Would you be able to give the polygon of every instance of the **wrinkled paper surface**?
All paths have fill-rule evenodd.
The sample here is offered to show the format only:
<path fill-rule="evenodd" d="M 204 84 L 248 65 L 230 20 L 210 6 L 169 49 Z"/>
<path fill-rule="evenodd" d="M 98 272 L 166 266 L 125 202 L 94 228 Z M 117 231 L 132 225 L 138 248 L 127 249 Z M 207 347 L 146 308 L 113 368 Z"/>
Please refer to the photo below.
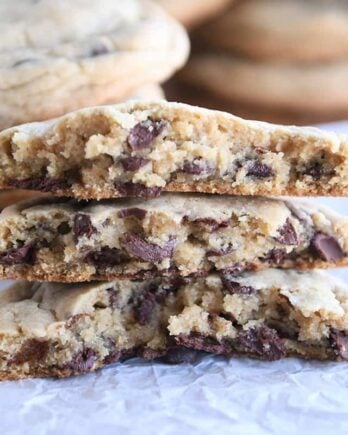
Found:
<path fill-rule="evenodd" d="M 333 363 L 305 362 L 295 359 L 284 360 L 271 363 L 255 361 L 250 359 L 227 360 L 221 357 L 208 357 L 195 365 L 168 366 L 163 364 L 143 362 L 135 359 L 109 367 L 96 373 L 65 380 L 29 380 L 0 383 L 0 434 L 33 434 L 37 435 L 46 434 L 99 434 L 166 434 L 246 434 L 250 435 L 307 433 L 320 434 L 348 434 L 348 363 Z M 348 199 L 321 199 L 316 201 L 328 205 L 344 214 L 348 215 Z M 325 127 L 348 132 L 348 122 Z M 342 270 L 333 273 L 348 281 L 348 271 Z"/>

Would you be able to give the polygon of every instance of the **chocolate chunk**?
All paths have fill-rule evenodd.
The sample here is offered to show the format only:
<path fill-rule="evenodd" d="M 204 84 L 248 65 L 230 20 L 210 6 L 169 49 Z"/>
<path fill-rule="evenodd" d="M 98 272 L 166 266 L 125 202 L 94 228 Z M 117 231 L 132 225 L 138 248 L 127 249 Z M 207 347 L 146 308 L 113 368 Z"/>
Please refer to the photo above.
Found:
<path fill-rule="evenodd" d="M 286 245 L 298 245 L 299 242 L 297 234 L 294 228 L 289 219 L 287 219 L 287 220 L 283 227 L 278 230 L 279 236 L 275 239 L 279 242 Z"/>
<path fill-rule="evenodd" d="M 201 354 L 200 352 L 194 349 L 190 349 L 182 346 L 174 346 L 169 348 L 167 352 L 164 356 L 159 359 L 159 361 L 164 363 L 173 365 L 185 363 L 188 364 L 192 364 L 196 362 Z"/>
<path fill-rule="evenodd" d="M 133 208 L 123 209 L 118 212 L 118 217 L 121 218 L 134 217 L 140 220 L 143 220 L 145 217 L 147 213 L 147 211 L 143 209 L 135 207 Z"/>
<path fill-rule="evenodd" d="M 13 248 L 7 251 L 0 253 L 0 264 L 8 266 L 23 264 L 33 264 L 36 258 L 37 242 L 32 242 L 17 248 Z"/>
<path fill-rule="evenodd" d="M 285 261 L 288 257 L 288 255 L 286 251 L 281 249 L 274 248 L 266 255 L 265 260 L 267 260 L 270 264 L 278 266 L 281 266 Z"/>
<path fill-rule="evenodd" d="M 162 120 L 158 121 L 158 120 L 147 119 L 136 124 L 131 130 L 127 138 L 127 142 L 130 147 L 134 150 L 138 150 L 148 148 L 152 142 L 164 129 L 166 125 L 166 122 Z"/>
<path fill-rule="evenodd" d="M 100 42 L 97 42 L 92 48 L 90 52 L 90 57 L 96 57 L 110 53 L 109 52 L 108 46 L 107 48 L 106 45 Z"/>
<path fill-rule="evenodd" d="M 127 258 L 124 253 L 120 250 L 116 248 L 111 248 L 107 246 L 103 246 L 99 251 L 91 251 L 86 255 L 85 260 L 88 264 L 91 264 L 97 267 L 111 267 L 119 265 L 127 261 Z"/>
<path fill-rule="evenodd" d="M 215 338 L 207 336 L 197 333 L 191 333 L 190 335 L 180 334 L 174 338 L 177 345 L 202 351 L 222 355 L 231 355 L 233 350 L 231 345 L 228 340 L 217 341 Z"/>
<path fill-rule="evenodd" d="M 75 241 L 76 241 L 81 237 L 85 236 L 89 239 L 96 231 L 95 227 L 93 226 L 90 218 L 89 215 L 83 214 L 84 213 L 79 213 L 75 215 L 74 220 L 73 229 Z"/>
<path fill-rule="evenodd" d="M 45 177 L 33 178 L 29 178 L 20 180 L 16 179 L 10 179 L 8 182 L 9 185 L 17 188 L 22 189 L 36 190 L 44 192 L 56 192 L 56 191 L 69 189 L 73 183 L 69 179 L 61 178 L 51 178 L 44 176 Z"/>
<path fill-rule="evenodd" d="M 262 163 L 259 161 L 254 161 L 249 165 L 247 173 L 247 176 L 254 176 L 258 178 L 267 178 L 271 177 L 275 174 L 274 173 L 271 167 L 266 164 Z"/>
<path fill-rule="evenodd" d="M 277 331 L 266 326 L 262 326 L 258 327 L 255 327 L 245 330 L 240 331 L 236 339 L 236 343 L 240 351 L 244 352 L 249 355 L 257 356 L 265 360 L 273 361 L 285 357 L 285 349 L 283 340 L 278 335 Z"/>
<path fill-rule="evenodd" d="M 137 184 L 130 182 L 125 183 L 116 183 L 115 186 L 118 190 L 121 196 L 133 196 L 138 197 L 151 198 L 158 197 L 161 193 L 162 189 L 159 187 L 147 187 L 142 184 Z"/>
<path fill-rule="evenodd" d="M 209 250 L 206 252 L 206 257 L 216 256 L 218 257 L 227 255 L 233 251 L 234 249 L 232 244 L 230 242 L 229 244 L 219 250 L 215 249 Z"/>
<path fill-rule="evenodd" d="M 338 329 L 333 329 L 330 334 L 330 340 L 334 349 L 335 353 L 340 357 L 345 360 L 348 360 L 348 339 L 347 335 L 344 331 L 336 330 Z"/>
<path fill-rule="evenodd" d="M 149 242 L 145 240 L 138 234 L 126 233 L 123 238 L 122 244 L 125 249 L 129 255 L 136 257 L 149 262 L 159 262 L 166 258 L 171 258 L 175 247 L 176 240 L 173 238 L 169 239 L 167 243 L 163 247 Z"/>
<path fill-rule="evenodd" d="M 129 171 L 131 172 L 136 171 L 147 164 L 151 160 L 141 157 L 133 156 L 135 157 L 130 157 L 119 160 L 122 166 L 125 171 Z"/>
<path fill-rule="evenodd" d="M 208 227 L 210 232 L 214 232 L 224 228 L 227 228 L 229 224 L 229 221 L 225 221 L 219 222 L 211 218 L 198 218 L 190 221 L 188 216 L 184 216 L 183 221 L 183 223 L 189 223 L 201 225 Z"/>
<path fill-rule="evenodd" d="M 71 229 L 71 228 L 68 222 L 61 222 L 57 228 L 58 233 L 62 235 L 66 235 L 66 234 L 70 233 Z"/>
<path fill-rule="evenodd" d="M 105 365 L 109 365 L 110 364 L 115 363 L 121 360 L 122 356 L 122 352 L 116 349 L 112 350 L 111 350 L 109 354 L 104 358 L 103 362 Z"/>
<path fill-rule="evenodd" d="M 243 272 L 255 270 L 255 265 L 248 263 L 243 264 L 241 263 L 237 263 L 221 270 L 219 271 L 224 275 L 228 275 L 237 276 L 243 273 Z"/>
<path fill-rule="evenodd" d="M 210 163 L 204 160 L 198 158 L 196 159 L 195 159 L 191 162 L 186 162 L 184 163 L 182 168 L 182 172 L 187 173 L 193 175 L 209 175 L 213 173 L 214 172 L 214 168 L 212 167 Z"/>
<path fill-rule="evenodd" d="M 236 294 L 249 295 L 254 294 L 256 293 L 256 289 L 254 287 L 250 286 L 244 286 L 239 283 L 239 282 L 231 280 L 231 277 L 227 275 L 221 275 L 221 280 L 225 290 L 230 294 Z"/>
<path fill-rule="evenodd" d="M 71 369 L 73 372 L 78 373 L 84 373 L 90 371 L 93 367 L 97 359 L 97 355 L 95 351 L 94 350 L 89 348 L 86 348 L 81 351 L 75 355 L 75 356 L 69 364 L 67 364 L 67 368 Z"/>
<path fill-rule="evenodd" d="M 156 299 L 154 294 L 150 292 L 146 292 L 141 299 L 138 304 L 134 309 L 134 314 L 136 319 L 140 325 L 145 325 L 150 322 L 152 315 L 154 309 L 156 305 Z"/>
<path fill-rule="evenodd" d="M 308 164 L 308 165 L 304 170 L 302 174 L 312 176 L 313 180 L 317 181 L 324 177 L 327 177 L 332 176 L 335 174 L 335 170 L 324 166 L 325 156 L 324 156 L 322 161 L 315 160 Z"/>
<path fill-rule="evenodd" d="M 180 277 L 176 277 L 172 279 L 171 279 L 159 286 L 154 285 L 151 291 L 155 294 L 156 302 L 161 303 L 165 302 L 164 301 L 170 294 L 175 293 L 184 285 L 185 285 L 187 281 L 186 282 L 185 278 Z"/>
<path fill-rule="evenodd" d="M 340 260 L 345 257 L 345 255 L 337 240 L 335 238 L 324 233 L 319 232 L 314 235 L 311 241 L 310 248 L 311 252 L 317 257 L 318 257 L 325 261 L 336 261 Z"/>
<path fill-rule="evenodd" d="M 47 341 L 43 341 L 36 339 L 27 339 L 23 344 L 18 352 L 11 358 L 10 363 L 15 364 L 23 364 L 28 362 L 31 363 L 42 363 L 46 358 L 49 350 L 49 346 Z"/>

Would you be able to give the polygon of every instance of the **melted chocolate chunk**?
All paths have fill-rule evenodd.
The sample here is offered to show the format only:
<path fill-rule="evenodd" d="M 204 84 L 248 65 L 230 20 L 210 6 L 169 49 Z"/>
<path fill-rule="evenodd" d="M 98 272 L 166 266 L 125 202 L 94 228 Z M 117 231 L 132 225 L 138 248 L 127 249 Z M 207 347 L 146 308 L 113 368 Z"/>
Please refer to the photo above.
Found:
<path fill-rule="evenodd" d="M 142 184 L 137 184 L 130 182 L 125 183 L 116 183 L 115 186 L 118 190 L 121 196 L 131 196 L 149 198 L 153 198 L 158 197 L 161 193 L 162 189 L 159 187 L 147 187 Z"/>
<path fill-rule="evenodd" d="M 0 264 L 8 266 L 23 264 L 34 264 L 36 258 L 37 244 L 38 243 L 32 242 L 17 248 L 13 248 L 7 251 L 0 253 Z"/>
<path fill-rule="evenodd" d="M 136 257 L 149 262 L 159 262 L 166 258 L 170 258 L 172 257 L 176 242 L 174 238 L 168 240 L 168 241 L 163 247 L 149 242 L 144 239 L 138 234 L 126 233 L 123 238 L 122 244 L 125 249 L 129 255 Z"/>
<path fill-rule="evenodd" d="M 256 293 L 256 289 L 254 287 L 250 286 L 244 286 L 239 283 L 239 282 L 231 280 L 231 277 L 227 275 L 221 275 L 221 280 L 225 290 L 230 294 L 236 294 L 249 295 L 254 294 Z"/>
<path fill-rule="evenodd" d="M 75 355 L 75 356 L 72 360 L 66 367 L 70 369 L 74 372 L 79 373 L 84 373 L 90 371 L 93 367 L 97 359 L 97 355 L 95 351 L 94 350 L 89 348 L 86 348 L 81 351 Z"/>
<path fill-rule="evenodd" d="M 136 171 L 147 164 L 151 160 L 142 157 L 134 156 L 135 157 L 130 157 L 119 160 L 124 170 L 132 172 Z"/>
<path fill-rule="evenodd" d="M 325 156 L 323 156 L 323 160 L 321 161 L 316 160 L 309 163 L 307 167 L 304 170 L 302 174 L 312 176 L 313 180 L 317 181 L 324 177 L 326 177 L 333 176 L 335 173 L 334 169 L 330 169 L 330 168 L 324 166 Z"/>
<path fill-rule="evenodd" d="M 146 292 L 141 299 L 138 304 L 134 309 L 134 314 L 136 319 L 140 325 L 145 325 L 150 322 L 152 315 L 156 305 L 156 298 L 154 294 L 150 292 Z"/>
<path fill-rule="evenodd" d="M 262 163 L 259 161 L 254 161 L 249 165 L 247 173 L 247 176 L 254 176 L 258 178 L 267 178 L 271 177 L 275 174 L 274 173 L 271 167 L 266 164 Z"/>
<path fill-rule="evenodd" d="M 127 142 L 131 149 L 136 150 L 140 150 L 149 147 L 152 142 L 164 129 L 166 125 L 166 122 L 162 120 L 158 121 L 158 120 L 147 119 L 136 124 L 131 130 L 127 138 Z"/>
<path fill-rule="evenodd" d="M 343 331 L 333 329 L 330 334 L 330 340 L 337 356 L 338 356 L 345 360 L 348 360 L 348 339 L 347 334 Z"/>
<path fill-rule="evenodd" d="M 227 228 L 229 224 L 229 221 L 225 221 L 219 222 L 211 218 L 198 218 L 190 221 L 188 216 L 184 216 L 183 221 L 184 224 L 189 223 L 201 225 L 208 227 L 210 232 L 214 232 L 224 228 Z"/>
<path fill-rule="evenodd" d="M 143 220 L 145 217 L 147 213 L 147 211 L 143 209 L 135 207 L 134 208 L 130 208 L 121 210 L 118 212 L 118 217 L 121 218 L 134 217 L 140 220 Z"/>
<path fill-rule="evenodd" d="M 214 172 L 214 168 L 208 162 L 198 158 L 196 159 L 195 159 L 191 162 L 186 162 L 184 163 L 182 168 L 182 172 L 193 175 L 209 175 L 213 173 Z"/>
<path fill-rule="evenodd" d="M 251 355 L 257 356 L 265 360 L 273 361 L 285 357 L 285 349 L 283 340 L 278 335 L 277 331 L 266 326 L 259 326 L 261 327 L 256 327 L 240 331 L 237 337 L 236 342 L 241 351 Z"/>
<path fill-rule="evenodd" d="M 345 255 L 337 240 L 333 237 L 323 233 L 318 232 L 313 236 L 310 246 L 310 250 L 315 256 L 320 258 L 325 261 L 336 261 L 340 260 L 345 257 Z"/>
<path fill-rule="evenodd" d="M 90 217 L 88 215 L 81 213 L 79 213 L 75 215 L 74 220 L 73 229 L 75 241 L 76 241 L 81 237 L 85 236 L 89 239 L 96 231 L 95 227 L 92 224 Z"/>
<path fill-rule="evenodd" d="M 68 222 L 61 222 L 57 228 L 58 233 L 62 235 L 66 235 L 66 234 L 70 233 L 71 229 L 71 228 Z"/>
<path fill-rule="evenodd" d="M 283 227 L 279 229 L 278 234 L 279 232 L 279 236 L 275 239 L 279 242 L 286 245 L 298 245 L 299 242 L 297 234 L 294 228 L 289 219 L 287 219 L 287 220 Z"/>
<path fill-rule="evenodd" d="M 197 333 L 191 333 L 190 335 L 180 334 L 175 337 L 175 341 L 179 346 L 183 346 L 186 348 L 190 348 L 210 353 L 213 353 L 221 355 L 231 355 L 233 350 L 231 344 L 226 340 L 218 341 L 214 338 Z"/>
<path fill-rule="evenodd" d="M 73 183 L 72 181 L 67 178 L 52 178 L 46 176 L 42 177 L 34 178 L 29 178 L 20 180 L 14 179 L 10 179 L 8 183 L 11 186 L 21 189 L 35 190 L 45 192 L 56 192 L 56 191 L 69 189 Z"/>
<path fill-rule="evenodd" d="M 174 346 L 169 348 L 167 352 L 164 356 L 160 358 L 160 362 L 173 365 L 186 363 L 187 364 L 192 364 L 196 362 L 201 354 L 200 352 L 194 349 L 190 349 L 182 346 Z"/>
<path fill-rule="evenodd" d="M 23 344 L 19 351 L 11 358 L 10 363 L 15 364 L 33 363 L 43 362 L 46 358 L 49 350 L 49 346 L 47 341 L 41 341 L 37 339 L 27 339 Z"/>
<path fill-rule="evenodd" d="M 281 249 L 274 248 L 266 255 L 265 260 L 267 260 L 270 264 L 278 266 L 281 266 L 285 261 L 288 257 L 288 255 L 286 251 Z"/>
<path fill-rule="evenodd" d="M 86 255 L 85 260 L 88 264 L 91 264 L 97 267 L 113 267 L 121 264 L 128 260 L 124 253 L 120 250 L 116 248 L 111 248 L 107 246 L 103 246 L 99 251 L 91 251 Z"/>

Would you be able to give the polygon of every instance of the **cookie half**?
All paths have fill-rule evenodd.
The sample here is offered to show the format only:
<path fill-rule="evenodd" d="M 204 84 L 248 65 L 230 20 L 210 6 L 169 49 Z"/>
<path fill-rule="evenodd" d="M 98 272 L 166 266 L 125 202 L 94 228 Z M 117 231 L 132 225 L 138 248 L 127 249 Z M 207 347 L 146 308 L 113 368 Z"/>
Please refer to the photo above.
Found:
<path fill-rule="evenodd" d="M 326 195 L 343 196 L 348 194 L 348 143 L 346 137 L 312 128 L 288 127 L 243 120 L 232 115 L 191 106 L 164 102 L 134 102 L 126 104 L 82 109 L 55 120 L 41 123 L 34 123 L 12 128 L 0 133 L 0 188 L 16 188 L 37 190 L 82 199 L 98 199 L 125 196 L 154 196 L 164 191 L 251 195 Z"/>
<path fill-rule="evenodd" d="M 269 270 L 263 272 L 246 274 L 240 277 L 211 275 L 207 277 L 182 280 L 157 279 L 146 281 L 118 281 L 77 285 L 19 282 L 0 294 L 0 349 L 2 357 L 0 361 L 0 380 L 48 376 L 64 377 L 86 373 L 131 357 L 139 356 L 148 360 L 155 359 L 173 364 L 194 362 L 207 353 L 228 356 L 248 356 L 272 362 L 288 356 L 325 360 L 347 360 L 348 330 L 348 293 L 346 285 L 321 272 L 305 273 L 290 271 Z"/>
<path fill-rule="evenodd" d="M 160 276 L 200 276 L 215 271 L 238 274 L 244 271 L 273 267 L 310 269 L 318 267 L 325 268 L 348 265 L 348 219 L 310 204 L 271 199 L 198 195 L 172 195 L 168 194 L 152 200 L 113 200 L 91 203 L 75 202 L 64 199 L 45 198 L 17 204 L 4 210 L 0 216 L 0 277 L 7 279 L 17 278 L 29 280 L 75 282 Z"/>
<path fill-rule="evenodd" d="M 86 106 L 118 101 L 127 98 L 139 87 L 148 84 L 163 82 L 185 63 L 189 49 L 188 37 L 181 25 L 151 2 L 144 0 L 100 0 L 64 0 L 57 2 L 53 0 L 34 2 L 30 0 L 23 0 L 19 8 L 18 2 L 7 2 L 1 6 L 0 21 L 2 36 L 0 44 L 1 81 L 0 98 L 0 129 L 24 122 L 46 119 Z"/>

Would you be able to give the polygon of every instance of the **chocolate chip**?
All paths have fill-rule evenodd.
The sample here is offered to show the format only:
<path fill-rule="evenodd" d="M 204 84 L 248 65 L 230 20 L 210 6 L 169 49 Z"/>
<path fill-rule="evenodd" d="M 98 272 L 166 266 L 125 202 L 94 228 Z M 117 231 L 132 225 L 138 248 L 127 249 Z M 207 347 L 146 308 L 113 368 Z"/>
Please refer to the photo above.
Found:
<path fill-rule="evenodd" d="M 335 238 L 324 233 L 319 232 L 314 235 L 311 241 L 310 248 L 311 252 L 316 256 L 320 258 L 325 261 L 336 261 L 340 260 L 345 257 L 345 255 L 337 240 Z"/>
<path fill-rule="evenodd" d="M 90 57 L 96 57 L 107 54 L 109 53 L 109 49 L 103 43 L 99 42 L 98 41 L 92 48 L 90 52 Z"/>
<path fill-rule="evenodd" d="M 156 305 L 156 299 L 154 294 L 150 292 L 146 292 L 141 299 L 138 304 L 134 309 L 134 314 L 136 319 L 140 325 L 145 325 L 150 322 L 152 315 L 154 309 Z"/>
<path fill-rule="evenodd" d="M 170 258 L 172 257 L 175 245 L 176 242 L 174 238 L 169 239 L 167 243 L 163 247 L 149 242 L 145 240 L 139 235 L 130 233 L 126 233 L 123 238 L 122 244 L 128 254 L 146 261 L 151 262 L 158 262 L 166 258 Z"/>
<path fill-rule="evenodd" d="M 85 348 L 74 356 L 74 357 L 70 363 L 68 363 L 66 367 L 77 373 L 84 373 L 90 371 L 93 367 L 97 359 L 97 355 L 95 351 L 94 350 L 89 348 Z"/>
<path fill-rule="evenodd" d="M 88 215 L 81 213 L 79 213 L 75 215 L 74 220 L 73 229 L 75 241 L 76 241 L 81 237 L 85 236 L 89 239 L 96 231 L 96 229 L 92 224 L 90 217 Z"/>
<path fill-rule="evenodd" d="M 265 360 L 273 361 L 285 357 L 285 349 L 283 340 L 278 335 L 277 331 L 266 326 L 261 326 L 259 327 L 255 327 L 240 331 L 236 339 L 236 343 L 240 351 L 242 351 L 249 355 L 257 356 Z"/>
<path fill-rule="evenodd" d="M 287 219 L 287 220 L 283 227 L 282 227 L 278 230 L 279 236 L 275 238 L 278 242 L 287 245 L 298 245 L 299 242 L 297 234 L 294 228 L 289 219 Z"/>
<path fill-rule="evenodd" d="M 58 233 L 62 235 L 66 235 L 66 234 L 70 233 L 71 229 L 71 228 L 68 222 L 61 222 L 57 228 Z"/>
<path fill-rule="evenodd" d="M 325 157 L 324 156 L 323 161 L 319 161 L 317 160 L 312 162 L 308 164 L 308 165 L 304 170 L 302 174 L 312 176 L 313 180 L 317 181 L 324 177 L 333 176 L 335 173 L 334 169 L 328 168 L 324 166 L 324 161 Z"/>
<path fill-rule="evenodd" d="M 18 352 L 11 358 L 10 363 L 13 364 L 23 364 L 28 362 L 33 363 L 43 362 L 47 356 L 49 348 L 48 341 L 43 341 L 36 339 L 27 339 L 23 344 Z"/>
<path fill-rule="evenodd" d="M 116 248 L 111 248 L 107 246 L 103 246 L 99 251 L 91 251 L 86 255 L 85 260 L 88 264 L 91 264 L 97 267 L 113 267 L 124 263 L 127 259 L 123 252 Z"/>
<path fill-rule="evenodd" d="M 279 266 L 283 265 L 285 261 L 288 257 L 287 251 L 280 249 L 275 248 L 268 252 L 268 253 L 265 258 L 270 264 L 274 265 Z"/>
<path fill-rule="evenodd" d="M 190 349 L 182 346 L 174 346 L 169 348 L 167 352 L 164 356 L 160 358 L 160 362 L 173 365 L 185 363 L 188 364 L 192 364 L 196 362 L 201 354 L 200 352 L 194 349 Z"/>
<path fill-rule="evenodd" d="M 195 159 L 191 162 L 186 162 L 184 163 L 182 168 L 182 172 L 187 173 L 193 175 L 209 175 L 213 173 L 214 169 L 209 162 L 199 158 Z"/>
<path fill-rule="evenodd" d="M 255 270 L 256 266 L 251 263 L 247 263 L 243 264 L 241 263 L 237 263 L 221 270 L 219 271 L 224 275 L 228 275 L 237 276 L 243 273 L 243 272 Z"/>
<path fill-rule="evenodd" d="M 330 334 L 330 340 L 337 356 L 338 356 L 345 360 L 348 360 L 348 339 L 347 335 L 344 331 L 336 330 L 338 329 L 333 329 Z"/>
<path fill-rule="evenodd" d="M 51 178 L 44 176 L 46 177 L 33 178 L 29 178 L 20 180 L 14 179 L 10 179 L 8 183 L 9 185 L 17 188 L 22 189 L 36 190 L 44 192 L 55 192 L 61 190 L 65 190 L 71 187 L 72 183 L 67 179 L 61 178 Z"/>
<path fill-rule="evenodd" d="M 147 198 L 151 198 L 158 197 L 161 193 L 162 189 L 159 187 L 148 187 L 142 184 L 137 184 L 130 182 L 125 183 L 116 183 L 115 186 L 118 190 L 120 195 L 125 197 L 128 196 L 142 197 Z"/>
<path fill-rule="evenodd" d="M 222 355 L 232 355 L 232 346 L 227 339 L 220 342 L 214 338 L 197 333 L 191 333 L 190 335 L 180 334 L 174 338 L 177 345 L 202 351 Z"/>
<path fill-rule="evenodd" d="M 262 163 L 259 161 L 253 161 L 249 166 L 247 172 L 247 176 L 254 176 L 258 178 L 267 178 L 271 177 L 275 174 L 274 173 L 271 167 L 266 164 Z"/>
<path fill-rule="evenodd" d="M 123 209 L 118 212 L 118 217 L 121 218 L 134 217 L 140 220 L 143 220 L 145 217 L 147 213 L 147 211 L 143 209 L 135 207 L 133 208 Z"/>
<path fill-rule="evenodd" d="M 249 295 L 254 294 L 256 293 L 256 289 L 254 287 L 250 286 L 244 286 L 239 283 L 239 282 L 231 280 L 231 277 L 227 275 L 221 275 L 221 280 L 225 290 L 230 294 L 234 294 Z"/>
<path fill-rule="evenodd" d="M 229 224 L 229 221 L 225 221 L 219 222 L 214 219 L 210 218 L 198 218 L 190 221 L 188 216 L 184 216 L 183 221 L 184 225 L 186 223 L 191 223 L 197 225 L 204 225 L 202 226 L 208 227 L 210 232 L 214 232 L 224 228 L 227 228 Z"/>
<path fill-rule="evenodd" d="M 129 157 L 121 159 L 120 162 L 122 166 L 125 171 L 132 171 L 130 172 L 136 171 L 150 162 L 150 160 L 142 157 L 133 156 L 135 157 Z"/>
<path fill-rule="evenodd" d="M 37 242 L 32 242 L 17 248 L 13 248 L 7 251 L 0 253 L 0 264 L 8 266 L 16 265 L 21 264 L 33 264 L 36 258 Z"/>
<path fill-rule="evenodd" d="M 152 142 L 164 129 L 166 125 L 166 122 L 162 120 L 158 121 L 158 120 L 147 119 L 136 124 L 131 130 L 127 138 L 127 142 L 130 147 L 134 150 L 138 150 L 148 148 Z"/>

